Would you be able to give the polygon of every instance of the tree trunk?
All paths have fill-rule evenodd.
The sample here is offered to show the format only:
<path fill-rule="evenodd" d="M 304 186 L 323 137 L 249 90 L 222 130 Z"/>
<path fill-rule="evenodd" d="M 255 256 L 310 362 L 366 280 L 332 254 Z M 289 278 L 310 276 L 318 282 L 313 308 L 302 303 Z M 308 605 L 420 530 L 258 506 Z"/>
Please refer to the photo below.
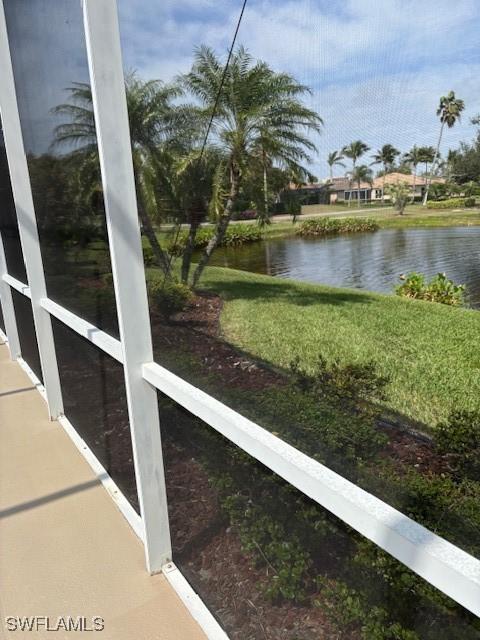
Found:
<path fill-rule="evenodd" d="M 413 168 L 413 187 L 412 200 L 412 204 L 414 204 L 415 200 L 416 179 L 416 164 Z"/>
<path fill-rule="evenodd" d="M 443 120 L 441 124 L 440 132 L 434 157 L 432 161 L 431 168 L 431 173 L 433 172 L 439 152 L 444 127 L 445 123 Z M 428 195 L 431 183 L 431 175 L 430 175 L 427 183 L 423 201 L 423 206 L 426 206 L 428 198 Z"/>
<path fill-rule="evenodd" d="M 221 242 L 224 237 L 233 213 L 233 208 L 239 193 L 240 181 L 240 173 L 237 167 L 231 167 L 230 192 L 222 214 L 215 228 L 214 234 L 204 251 L 195 270 L 192 283 L 194 288 L 196 287 L 204 270 L 207 265 L 214 250 Z"/>
<path fill-rule="evenodd" d="M 268 191 L 268 181 L 267 172 L 266 155 L 263 151 L 263 175 L 264 209 L 264 222 L 267 222 L 269 217 Z"/>
<path fill-rule="evenodd" d="M 195 247 L 195 241 L 198 229 L 200 225 L 201 217 L 197 212 L 192 212 L 190 218 L 190 226 L 186 245 L 182 256 L 181 277 L 182 284 L 188 284 L 190 270 L 192 257 Z"/>
<path fill-rule="evenodd" d="M 359 179 L 358 184 L 357 202 L 357 208 L 360 208 L 360 187 L 361 183 Z"/>
<path fill-rule="evenodd" d="M 385 188 L 386 172 L 386 168 L 384 165 L 384 172 L 382 184 L 382 200 L 381 198 L 382 205 L 384 204 L 385 200 Z"/>
<path fill-rule="evenodd" d="M 169 261 L 165 253 L 159 243 L 149 217 L 145 209 L 140 188 L 137 188 L 137 198 L 138 214 L 142 224 L 142 231 L 149 241 L 157 265 L 161 268 L 165 275 L 169 275 L 170 267 Z"/>

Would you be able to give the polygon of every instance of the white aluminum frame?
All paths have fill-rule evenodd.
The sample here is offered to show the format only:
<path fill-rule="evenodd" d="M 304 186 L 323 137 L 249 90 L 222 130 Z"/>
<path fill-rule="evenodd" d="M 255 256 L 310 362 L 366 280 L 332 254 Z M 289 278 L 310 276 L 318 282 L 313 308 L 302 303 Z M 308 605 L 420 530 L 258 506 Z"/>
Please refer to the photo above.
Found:
<path fill-rule="evenodd" d="M 157 389 L 199 418 L 256 459 L 476 615 L 480 617 L 480 561 L 417 523 L 392 507 L 301 452 L 225 405 L 154 362 L 153 358 L 141 245 L 137 216 L 116 7 L 116 0 L 83 0 L 85 30 L 99 147 L 114 282 L 121 340 L 116 339 L 47 298 L 35 225 L 32 237 L 26 237 L 26 227 L 35 220 L 16 104 L 9 55 L 3 11 L 3 0 L 0 0 L 0 104 L 5 133 L 9 138 L 7 152 L 18 217 L 22 219 L 22 246 L 27 262 L 28 286 L 8 274 L 0 252 L 0 300 L 5 318 L 11 287 L 30 298 L 41 321 L 35 323 L 39 348 L 50 353 L 47 317 L 52 315 L 124 365 L 137 483 L 142 510 L 142 536 L 146 550 L 147 566 L 150 571 L 162 570 L 180 594 L 183 577 L 169 560 L 171 553 L 156 394 Z M 224 638 L 220 627 L 211 626 L 213 618 L 202 611 L 199 621 L 209 638 Z M 67 430 L 80 449 L 85 444 L 71 426 Z M 8 340 L 15 341 L 16 325 L 9 319 Z M 191 610 L 200 604 L 190 595 L 184 599 Z M 40 274 L 31 274 L 34 263 L 42 270 Z M 5 67 L 8 71 L 6 86 L 3 90 Z M 95 468 L 95 459 L 89 463 Z"/>
<path fill-rule="evenodd" d="M 142 378 L 142 364 L 153 360 L 153 353 L 141 238 L 138 217 L 136 196 L 117 11 L 115 0 L 83 0 L 84 23 L 94 111 L 100 161 L 111 260 L 121 344 L 139 503 L 145 530 L 145 549 L 148 570 L 152 573 L 159 572 L 172 556 L 157 397 L 156 391 Z"/>

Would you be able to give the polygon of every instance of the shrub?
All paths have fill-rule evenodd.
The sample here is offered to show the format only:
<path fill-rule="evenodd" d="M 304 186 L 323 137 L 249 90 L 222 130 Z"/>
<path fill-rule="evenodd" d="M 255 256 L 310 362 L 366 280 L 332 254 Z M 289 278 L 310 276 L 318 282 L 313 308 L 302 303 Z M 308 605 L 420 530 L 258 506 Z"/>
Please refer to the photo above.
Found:
<path fill-rule="evenodd" d="M 175 314 L 185 309 L 194 297 L 189 287 L 183 284 L 168 280 L 164 281 L 158 280 L 154 280 L 148 284 L 148 291 L 152 302 L 161 314 L 168 320 Z"/>
<path fill-rule="evenodd" d="M 233 218 L 235 220 L 252 220 L 257 218 L 257 211 L 254 209 L 248 209 L 246 210 L 245 210 L 234 213 Z"/>
<path fill-rule="evenodd" d="M 454 459 L 454 463 L 457 467 L 478 477 L 480 469 L 480 413 L 473 411 L 457 411 L 452 413 L 447 421 L 438 425 L 435 434 L 435 440 L 438 450 L 444 454 L 452 454 Z"/>
<path fill-rule="evenodd" d="M 318 236 L 354 232 L 362 232 L 375 231 L 380 227 L 375 220 L 367 218 L 345 218 L 341 219 L 325 217 L 312 219 L 302 222 L 296 232 L 300 236 Z"/>
<path fill-rule="evenodd" d="M 413 272 L 405 276 L 400 276 L 405 280 L 402 284 L 396 287 L 395 291 L 398 296 L 435 302 L 452 306 L 464 306 L 465 302 L 465 285 L 457 285 L 452 280 L 448 279 L 444 273 L 439 273 L 427 283 L 423 274 Z"/>
<path fill-rule="evenodd" d="M 257 225 L 248 225 L 239 224 L 235 225 L 229 225 L 220 246 L 238 246 L 247 243 L 259 241 L 264 237 L 261 230 Z M 198 230 L 195 241 L 195 249 L 202 249 L 206 247 L 213 236 L 214 230 L 209 227 L 203 227 Z M 183 253 L 186 243 L 188 235 L 186 232 L 182 232 L 177 239 L 176 243 L 171 243 L 168 248 L 168 252 L 172 255 L 179 256 Z"/>
<path fill-rule="evenodd" d="M 153 251 L 151 247 L 147 246 L 148 247 L 143 247 L 143 255 L 144 265 L 147 267 L 152 266 L 154 263 L 154 256 Z"/>
<path fill-rule="evenodd" d="M 452 198 L 441 201 L 427 201 L 427 208 L 434 209 L 443 209 L 458 208 L 462 208 L 466 206 L 465 202 L 465 198 Z"/>
<path fill-rule="evenodd" d="M 389 195 L 396 211 L 397 211 L 399 215 L 403 215 L 405 208 L 411 199 L 411 189 L 409 185 L 405 182 L 398 182 L 400 183 L 386 185 L 386 194 Z"/>
<path fill-rule="evenodd" d="M 464 201 L 464 206 L 469 208 L 475 206 L 476 202 L 474 197 L 466 197 Z"/>

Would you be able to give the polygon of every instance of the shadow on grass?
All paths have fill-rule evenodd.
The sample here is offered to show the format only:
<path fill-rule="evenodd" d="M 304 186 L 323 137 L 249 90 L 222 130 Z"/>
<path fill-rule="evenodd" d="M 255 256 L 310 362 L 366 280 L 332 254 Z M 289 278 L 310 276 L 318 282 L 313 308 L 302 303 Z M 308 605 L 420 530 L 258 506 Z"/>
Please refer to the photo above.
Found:
<path fill-rule="evenodd" d="M 375 298 L 368 293 L 351 291 L 347 289 L 324 289 L 319 286 L 311 286 L 300 283 L 285 281 L 279 279 L 272 283 L 262 282 L 258 280 L 250 281 L 239 278 L 226 280 L 210 275 L 202 287 L 220 294 L 228 300 L 241 299 L 261 301 L 279 301 L 291 303 L 299 306 L 322 305 L 339 305 L 355 303 L 361 303 L 365 304 L 375 302 Z"/>

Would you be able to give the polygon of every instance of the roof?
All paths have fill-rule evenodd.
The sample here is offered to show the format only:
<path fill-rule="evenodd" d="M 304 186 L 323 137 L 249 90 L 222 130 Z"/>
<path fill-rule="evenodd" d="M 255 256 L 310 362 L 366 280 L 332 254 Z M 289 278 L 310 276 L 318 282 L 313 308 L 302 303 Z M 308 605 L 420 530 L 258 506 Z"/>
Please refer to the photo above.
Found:
<path fill-rule="evenodd" d="M 413 187 L 414 178 L 413 174 L 405 174 L 398 172 L 393 172 L 382 176 L 378 177 L 373 180 L 372 184 L 364 182 L 360 184 L 360 189 L 371 188 L 382 188 L 384 183 L 387 184 L 392 184 L 405 183 Z M 346 177 L 338 177 L 331 180 L 331 191 L 341 191 L 359 188 L 358 187 L 357 183 Z M 422 176 L 415 176 L 415 184 L 418 186 L 425 185 L 426 179 Z M 432 177 L 432 183 L 445 183 L 445 179 L 438 177 Z"/>

